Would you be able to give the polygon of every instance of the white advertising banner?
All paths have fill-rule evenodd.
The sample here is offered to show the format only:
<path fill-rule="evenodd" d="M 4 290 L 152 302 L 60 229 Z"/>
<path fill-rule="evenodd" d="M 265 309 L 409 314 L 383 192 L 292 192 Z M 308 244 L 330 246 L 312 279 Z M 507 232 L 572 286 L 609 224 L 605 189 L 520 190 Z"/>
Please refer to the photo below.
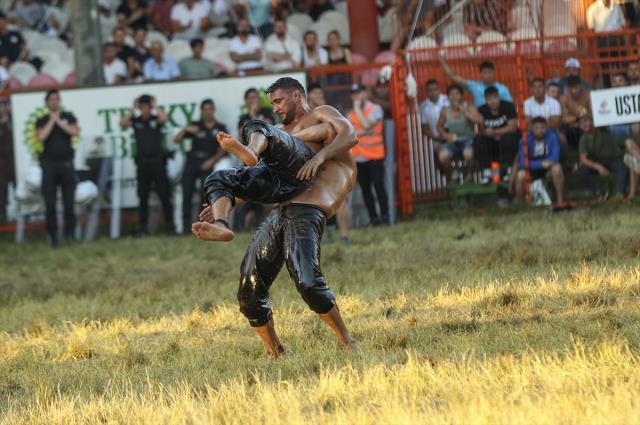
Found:
<path fill-rule="evenodd" d="M 591 91 L 591 99 L 594 122 L 595 127 L 599 127 L 635 123 L 640 122 L 640 85 L 617 88 Z"/>
<path fill-rule="evenodd" d="M 236 135 L 239 116 L 244 102 L 244 93 L 249 88 L 265 89 L 278 78 L 288 76 L 296 79 L 304 85 L 306 80 L 305 73 L 285 74 L 216 79 L 203 81 L 161 83 L 61 90 L 62 108 L 74 114 L 82 131 L 75 146 L 75 164 L 77 169 L 85 169 L 87 159 L 94 157 L 113 157 L 121 174 L 122 193 L 120 205 L 125 208 L 139 205 L 136 193 L 135 166 L 132 156 L 135 146 L 132 130 L 121 130 L 119 124 L 121 117 L 129 111 L 135 99 L 144 93 L 155 96 L 157 102 L 168 114 L 169 122 L 165 129 L 165 144 L 171 150 L 190 149 L 173 145 L 173 137 L 182 127 L 200 118 L 199 105 L 204 98 L 211 98 L 216 103 L 216 120 L 226 125 L 231 134 Z M 18 185 L 24 182 L 30 169 L 39 162 L 32 146 L 35 135 L 35 120 L 45 112 L 44 91 L 15 93 L 11 97 L 16 175 Z"/>

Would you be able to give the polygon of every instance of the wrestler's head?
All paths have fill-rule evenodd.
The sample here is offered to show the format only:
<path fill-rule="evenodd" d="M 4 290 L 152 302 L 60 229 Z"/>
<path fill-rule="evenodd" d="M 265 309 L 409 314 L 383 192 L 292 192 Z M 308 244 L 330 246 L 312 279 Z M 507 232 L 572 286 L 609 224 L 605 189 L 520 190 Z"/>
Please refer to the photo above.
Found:
<path fill-rule="evenodd" d="M 283 77 L 275 81 L 266 91 L 270 96 L 274 111 L 280 118 L 283 124 L 287 125 L 295 119 L 297 110 L 303 106 L 306 102 L 306 97 L 304 87 L 296 80 L 289 77 Z"/>

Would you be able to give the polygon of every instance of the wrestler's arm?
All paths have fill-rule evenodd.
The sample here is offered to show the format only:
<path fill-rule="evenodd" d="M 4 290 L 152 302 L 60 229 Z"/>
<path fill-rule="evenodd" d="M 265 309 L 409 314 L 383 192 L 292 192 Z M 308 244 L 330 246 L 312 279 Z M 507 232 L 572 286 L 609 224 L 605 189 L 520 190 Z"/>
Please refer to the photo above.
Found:
<path fill-rule="evenodd" d="M 358 142 L 355 130 L 349 121 L 338 112 L 335 108 L 325 105 L 314 109 L 313 112 L 320 122 L 330 124 L 337 134 L 334 139 L 325 143 L 324 147 L 310 160 L 301 168 L 296 177 L 301 180 L 313 178 L 320 167 L 324 162 L 342 154 L 348 153 Z"/>

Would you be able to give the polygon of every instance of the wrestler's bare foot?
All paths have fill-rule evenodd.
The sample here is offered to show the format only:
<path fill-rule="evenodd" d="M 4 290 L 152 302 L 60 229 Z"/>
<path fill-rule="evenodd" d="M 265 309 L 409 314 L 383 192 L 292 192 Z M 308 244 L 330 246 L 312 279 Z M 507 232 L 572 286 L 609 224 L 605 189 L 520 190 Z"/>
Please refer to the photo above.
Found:
<path fill-rule="evenodd" d="M 205 241 L 218 241 L 225 242 L 233 240 L 235 236 L 232 231 L 221 223 L 217 223 L 197 222 L 192 225 L 192 233 L 199 239 Z"/>
<path fill-rule="evenodd" d="M 248 166 L 254 166 L 259 162 L 254 152 L 227 133 L 221 132 L 217 132 L 217 138 L 218 142 L 223 150 L 235 156 Z"/>
<path fill-rule="evenodd" d="M 350 337 L 345 341 L 340 343 L 343 349 L 350 351 L 354 351 L 359 349 L 359 343 L 354 339 Z"/>

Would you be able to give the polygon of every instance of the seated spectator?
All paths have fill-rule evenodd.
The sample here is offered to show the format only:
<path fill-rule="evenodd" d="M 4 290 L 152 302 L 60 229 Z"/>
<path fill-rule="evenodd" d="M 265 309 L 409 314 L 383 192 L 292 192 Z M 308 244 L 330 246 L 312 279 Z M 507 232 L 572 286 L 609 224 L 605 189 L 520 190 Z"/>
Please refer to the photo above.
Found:
<path fill-rule="evenodd" d="M 265 50 L 267 62 L 267 68 L 274 72 L 282 71 L 300 67 L 301 59 L 301 46 L 299 42 L 289 37 L 287 33 L 287 27 L 286 23 L 283 19 L 279 18 L 275 20 L 274 28 L 274 32 L 265 43 Z"/>
<path fill-rule="evenodd" d="M 334 30 L 329 32 L 327 36 L 327 41 L 329 50 L 328 53 L 328 64 L 352 64 L 352 57 L 350 49 L 342 46 L 341 36 L 338 31 Z"/>
<path fill-rule="evenodd" d="M 554 83 L 558 85 L 559 89 L 559 96 L 566 94 L 568 85 L 568 79 L 573 76 L 580 78 L 581 64 L 579 60 L 575 58 L 568 58 L 565 63 L 565 75 L 562 77 L 557 77 L 552 79 L 548 81 L 548 84 Z M 585 81 L 581 79 L 581 83 L 586 91 L 591 91 L 592 87 Z"/>
<path fill-rule="evenodd" d="M 174 39 L 188 40 L 189 41 L 195 38 L 201 38 L 205 37 L 205 33 L 209 26 L 208 16 L 210 11 L 210 3 L 207 1 L 184 0 L 174 5 L 171 11 L 171 20 Z"/>
<path fill-rule="evenodd" d="M 630 138 L 631 134 L 630 125 L 626 124 L 622 124 L 620 125 L 615 125 L 610 127 L 610 131 L 614 139 L 618 142 L 622 142 Z M 611 79 L 611 88 L 617 88 L 624 87 L 629 85 L 626 75 L 627 74 L 619 73 L 614 75 Z"/>
<path fill-rule="evenodd" d="M 511 14 L 511 1 L 507 0 L 473 0 L 464 7 L 463 15 L 464 29 L 466 35 L 474 42 L 482 33 L 488 31 L 496 31 L 506 35 L 513 29 Z"/>
<path fill-rule="evenodd" d="M 125 63 L 117 57 L 117 47 L 112 43 L 106 43 L 103 47 L 102 57 L 103 65 L 103 71 L 104 81 L 106 85 L 120 84 L 124 82 L 127 76 L 127 68 Z"/>
<path fill-rule="evenodd" d="M 627 70 L 626 75 L 629 85 L 639 85 L 640 83 L 640 67 L 638 63 L 639 62 L 630 62 L 627 67 Z"/>
<path fill-rule="evenodd" d="M 328 64 L 328 53 L 324 48 L 319 45 L 316 31 L 310 31 L 305 32 L 303 39 L 304 41 L 304 45 L 302 57 L 302 66 L 305 68 L 309 68 Z"/>
<path fill-rule="evenodd" d="M 162 81 L 178 79 L 181 75 L 178 66 L 174 60 L 168 57 L 164 57 L 164 49 L 161 43 L 156 41 L 152 43 L 150 48 L 151 58 L 146 61 L 143 67 L 144 77 L 145 81 Z"/>
<path fill-rule="evenodd" d="M 245 112 L 240 117 L 238 123 L 238 130 L 239 134 L 242 134 L 241 130 L 248 121 L 255 120 L 259 120 L 264 121 L 270 124 L 275 124 L 275 119 L 271 109 L 262 105 L 258 91 L 254 88 L 249 88 L 244 95 L 245 104 L 244 108 Z"/>
<path fill-rule="evenodd" d="M 155 0 L 152 5 L 150 10 L 149 19 L 153 27 L 158 31 L 162 33 L 169 38 L 172 36 L 173 29 L 171 22 L 171 12 L 176 2 L 175 0 Z"/>
<path fill-rule="evenodd" d="M 112 31 L 112 38 L 111 43 L 116 47 L 117 57 L 126 63 L 129 57 L 133 55 L 135 51 L 132 47 L 126 44 L 126 31 L 124 27 L 116 26 Z"/>
<path fill-rule="evenodd" d="M 128 54 L 123 55 L 126 57 L 127 73 L 126 82 L 143 82 L 144 80 L 143 66 L 146 61 L 152 57 L 146 46 L 146 42 L 147 30 L 140 28 L 135 30 L 134 35 L 134 40 L 135 44 L 132 49 L 128 50 Z"/>
<path fill-rule="evenodd" d="M 568 88 L 566 94 L 562 96 L 560 100 L 562 115 L 562 122 L 563 124 L 562 131 L 565 135 L 570 146 L 576 147 L 582 135 L 582 131 L 578 117 L 585 115 L 591 115 L 591 104 L 589 92 L 583 88 L 582 80 L 577 76 L 569 76 L 567 82 Z"/>
<path fill-rule="evenodd" d="M 547 84 L 546 94 L 550 97 L 554 99 L 559 101 L 561 96 L 560 93 L 560 87 L 557 83 L 553 82 L 551 82 Z"/>
<path fill-rule="evenodd" d="M 597 32 L 611 32 L 618 31 L 624 28 L 626 24 L 624 15 L 622 9 L 618 3 L 611 0 L 597 0 L 591 4 L 587 10 L 587 25 L 590 30 Z"/>
<path fill-rule="evenodd" d="M 485 169 L 485 178 L 488 183 L 491 176 L 491 162 L 500 162 L 501 168 L 505 169 L 510 166 L 515 157 L 518 143 L 518 126 L 516 109 L 514 103 L 501 101 L 497 89 L 489 86 L 485 91 L 486 103 L 480 107 L 478 111 L 482 116 L 483 120 L 479 126 L 479 134 L 475 139 L 473 148 L 481 168 Z"/>
<path fill-rule="evenodd" d="M 527 135 L 527 151 L 529 162 L 530 177 L 532 181 L 551 176 L 557 197 L 557 207 L 565 207 L 565 180 L 563 171 L 560 163 L 561 147 L 557 132 L 548 128 L 546 120 L 542 117 L 534 117 L 529 131 Z M 527 178 L 525 159 L 525 149 L 521 139 L 518 151 L 519 151 L 517 165 L 514 170 L 515 179 L 510 179 L 512 186 L 515 185 L 516 198 L 521 202 L 525 200 L 525 186 Z"/>
<path fill-rule="evenodd" d="M 640 124 L 633 124 L 631 127 L 631 137 L 625 141 L 626 151 L 623 159 L 625 164 L 630 169 L 629 192 L 628 199 L 634 199 L 637 193 L 638 185 L 640 181 Z"/>
<path fill-rule="evenodd" d="M 316 21 L 320 18 L 321 15 L 327 11 L 334 10 L 333 4 L 328 0 L 312 0 L 311 5 L 308 11 L 308 13 L 313 20 Z"/>
<path fill-rule="evenodd" d="M 201 39 L 193 39 L 190 44 L 193 54 L 191 58 L 182 59 L 179 63 L 179 67 L 182 77 L 187 80 L 196 79 L 201 79 L 213 77 L 216 75 L 215 68 L 213 62 L 202 57 L 204 46 L 204 41 Z"/>
<path fill-rule="evenodd" d="M 4 13 L 0 12 L 0 65 L 8 68 L 13 62 L 25 60 L 26 61 L 29 55 L 29 52 L 25 41 L 20 33 L 16 31 L 9 31 L 8 26 L 9 22 Z"/>
<path fill-rule="evenodd" d="M 473 97 L 475 106 L 479 107 L 485 103 L 485 91 L 488 87 L 492 86 L 497 87 L 501 101 L 513 102 L 511 94 L 508 88 L 495 80 L 495 68 L 493 63 L 489 61 L 482 62 L 479 66 L 481 81 L 467 80 L 456 74 L 453 71 L 446 61 L 443 50 L 439 56 L 441 64 L 447 76 L 452 79 L 455 83 L 468 91 Z"/>
<path fill-rule="evenodd" d="M 230 41 L 229 48 L 231 59 L 236 63 L 238 71 L 257 70 L 263 69 L 262 54 L 262 43 L 259 37 L 251 33 L 251 29 L 249 22 L 246 18 L 241 18 L 237 24 L 237 35 Z"/>
<path fill-rule="evenodd" d="M 116 11 L 117 18 L 119 26 L 133 30 L 140 28 L 146 29 L 148 24 L 149 7 L 146 0 L 123 0 Z"/>
<path fill-rule="evenodd" d="M 448 180 L 451 178 L 452 164 L 452 160 L 465 160 L 469 169 L 473 168 L 474 153 L 473 148 L 473 143 L 475 135 L 475 125 L 483 123 L 483 118 L 474 106 L 467 104 L 463 97 L 463 89 L 457 85 L 452 85 L 447 90 L 450 106 L 442 109 L 438 123 L 438 132 L 445 142 L 439 152 L 439 159 Z"/>
<path fill-rule="evenodd" d="M 619 144 L 615 143 L 608 128 L 594 128 L 592 119 L 590 114 L 586 113 L 580 116 L 579 123 L 583 133 L 580 139 L 579 145 L 580 165 L 576 174 L 592 192 L 596 193 L 596 183 L 593 178 L 596 174 L 603 177 L 608 177 L 611 172 L 615 173 L 617 178 L 617 183 L 616 187 L 618 196 L 624 196 L 628 177 L 629 170 L 623 161 L 623 152 Z"/>
<path fill-rule="evenodd" d="M 533 118 L 538 117 L 545 118 L 547 127 L 553 130 L 559 130 L 562 122 L 561 104 L 557 100 L 545 93 L 545 81 L 539 77 L 532 80 L 530 87 L 532 96 L 527 99 L 524 103 L 524 112 L 526 128 L 531 128 Z"/>
<path fill-rule="evenodd" d="M 324 91 L 322 87 L 319 83 L 311 83 L 307 88 L 307 98 L 310 109 L 314 109 L 317 107 L 322 106 L 327 104 L 324 94 Z"/>
<path fill-rule="evenodd" d="M 436 154 L 440 147 L 440 144 L 446 141 L 438 131 L 438 123 L 442 109 L 451 106 L 447 96 L 441 92 L 440 86 L 437 80 L 432 79 L 427 81 L 426 85 L 427 91 L 427 98 L 420 106 L 420 115 L 423 135 L 433 141 Z"/>

